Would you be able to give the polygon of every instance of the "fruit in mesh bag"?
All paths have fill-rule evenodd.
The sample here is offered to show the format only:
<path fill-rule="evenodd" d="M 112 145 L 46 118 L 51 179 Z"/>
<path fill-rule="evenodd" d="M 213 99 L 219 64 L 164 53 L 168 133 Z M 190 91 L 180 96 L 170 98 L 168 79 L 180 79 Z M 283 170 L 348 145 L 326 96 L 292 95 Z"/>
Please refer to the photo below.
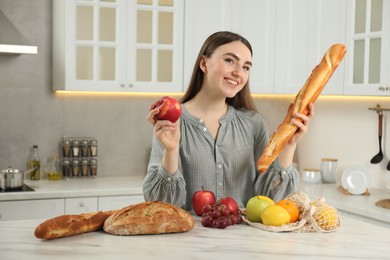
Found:
<path fill-rule="evenodd" d="M 330 206 L 326 204 L 321 204 L 315 211 L 312 217 L 316 223 L 321 229 L 331 231 L 331 230 L 335 230 L 339 225 L 339 221 L 340 221 L 338 212 L 335 208 Z"/>
<path fill-rule="evenodd" d="M 287 210 L 287 211 L 290 215 L 290 223 L 293 223 L 299 220 L 299 212 L 298 208 L 294 202 L 290 200 L 286 199 L 285 199 L 277 202 L 276 205 L 278 205 L 282 207 Z"/>
<path fill-rule="evenodd" d="M 291 194 L 286 197 L 287 200 L 294 202 L 297 207 L 299 211 L 299 219 L 301 219 L 304 215 L 303 213 L 307 211 L 309 209 L 310 205 L 310 200 L 308 196 L 304 193 L 300 191 L 299 191 Z"/>

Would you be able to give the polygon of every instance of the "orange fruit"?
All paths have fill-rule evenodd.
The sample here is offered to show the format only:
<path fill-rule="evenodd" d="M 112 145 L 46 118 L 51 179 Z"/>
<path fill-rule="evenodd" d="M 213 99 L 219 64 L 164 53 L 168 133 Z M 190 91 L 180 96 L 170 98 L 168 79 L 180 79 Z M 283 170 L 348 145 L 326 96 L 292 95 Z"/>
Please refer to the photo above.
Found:
<path fill-rule="evenodd" d="M 278 205 L 286 209 L 290 216 L 290 223 L 292 223 L 296 222 L 299 218 L 299 211 L 297 206 L 294 202 L 287 199 L 285 199 L 277 202 L 276 205 Z"/>

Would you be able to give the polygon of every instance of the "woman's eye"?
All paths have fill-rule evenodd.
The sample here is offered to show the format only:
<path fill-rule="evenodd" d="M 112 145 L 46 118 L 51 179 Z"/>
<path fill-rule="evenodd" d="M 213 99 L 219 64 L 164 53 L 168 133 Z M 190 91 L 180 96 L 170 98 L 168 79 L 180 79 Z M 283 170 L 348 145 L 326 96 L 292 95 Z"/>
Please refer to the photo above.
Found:
<path fill-rule="evenodd" d="M 243 70 L 248 71 L 250 71 L 250 67 L 249 66 L 245 66 L 244 65 Z"/>
<path fill-rule="evenodd" d="M 233 64 L 234 62 L 234 60 L 230 58 L 226 58 L 225 60 L 228 64 L 229 63 Z"/>

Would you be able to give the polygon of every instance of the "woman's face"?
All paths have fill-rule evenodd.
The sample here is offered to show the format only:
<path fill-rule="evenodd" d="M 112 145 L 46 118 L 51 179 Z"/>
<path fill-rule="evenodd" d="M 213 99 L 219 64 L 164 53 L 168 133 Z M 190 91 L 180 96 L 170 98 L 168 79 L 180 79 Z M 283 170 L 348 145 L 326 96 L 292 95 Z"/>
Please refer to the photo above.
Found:
<path fill-rule="evenodd" d="M 235 41 L 220 46 L 215 50 L 209 58 L 203 57 L 200 63 L 200 67 L 204 73 L 204 80 L 202 88 L 206 88 L 210 91 L 216 94 L 231 98 L 235 96 L 245 85 L 249 79 L 250 69 L 252 65 L 252 59 L 250 50 L 240 41 Z"/>

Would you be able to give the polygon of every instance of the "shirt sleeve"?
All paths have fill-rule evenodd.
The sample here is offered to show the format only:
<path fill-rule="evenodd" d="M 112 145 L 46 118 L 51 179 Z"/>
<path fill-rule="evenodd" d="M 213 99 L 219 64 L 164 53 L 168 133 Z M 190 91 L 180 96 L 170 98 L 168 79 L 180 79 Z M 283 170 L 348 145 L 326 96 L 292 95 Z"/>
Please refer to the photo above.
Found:
<path fill-rule="evenodd" d="M 255 194 L 263 195 L 269 197 L 275 201 L 278 201 L 285 198 L 288 195 L 296 191 L 298 187 L 299 183 L 299 175 L 295 167 L 291 165 L 286 169 L 282 166 L 277 158 L 270 166 L 266 172 L 262 174 L 258 173 L 257 177 L 254 184 L 254 188 Z M 255 161 L 259 158 L 267 145 L 269 140 L 268 132 L 265 124 L 263 120 L 261 120 L 257 129 L 255 138 L 256 140 L 256 144 L 254 149 Z"/>
<path fill-rule="evenodd" d="M 143 188 L 144 197 L 145 201 L 161 201 L 169 203 L 174 205 L 178 207 L 182 207 L 185 205 L 186 197 L 186 186 L 184 178 L 182 174 L 181 167 L 179 161 L 179 169 L 173 174 L 171 174 L 165 170 L 161 163 L 163 154 L 163 147 L 155 137 L 154 135 L 153 137 L 151 155 L 147 169 L 147 173 L 144 179 Z"/>

